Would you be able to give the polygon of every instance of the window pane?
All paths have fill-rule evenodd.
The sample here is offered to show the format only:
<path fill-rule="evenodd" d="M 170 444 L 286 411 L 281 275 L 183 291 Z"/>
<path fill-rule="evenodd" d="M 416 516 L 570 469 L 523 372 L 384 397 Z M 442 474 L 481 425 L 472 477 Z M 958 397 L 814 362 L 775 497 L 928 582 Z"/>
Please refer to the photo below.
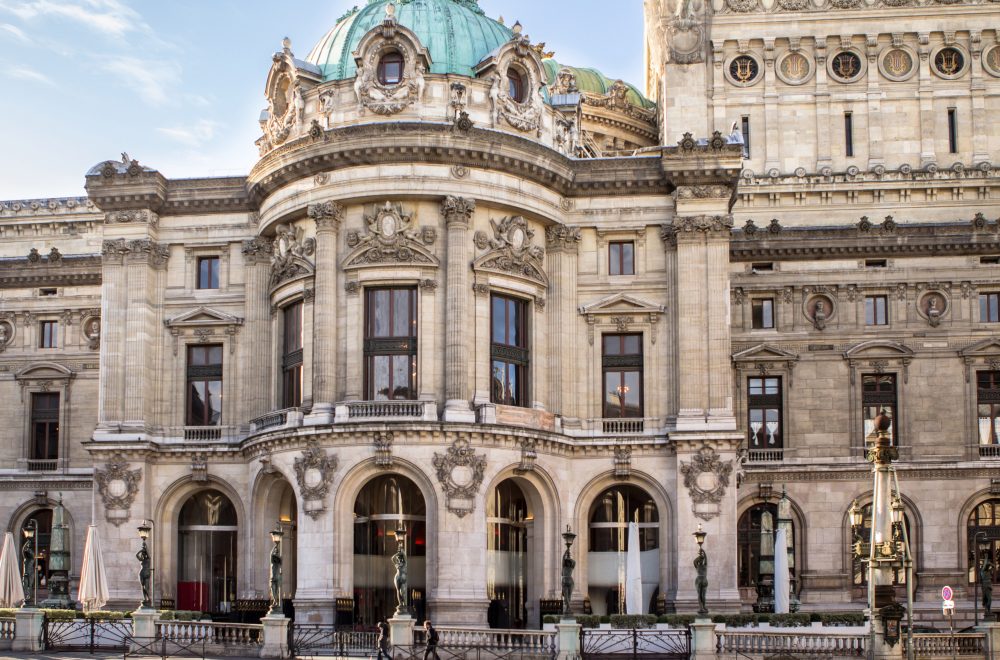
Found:
<path fill-rule="evenodd" d="M 187 425 L 198 426 L 203 425 L 206 418 L 206 383 L 203 381 L 197 381 L 189 383 L 189 404 Z"/>
<path fill-rule="evenodd" d="M 500 297 L 494 296 L 492 299 L 492 341 L 496 343 L 507 343 L 506 326 L 506 300 Z"/>
<path fill-rule="evenodd" d="M 748 389 L 750 395 L 763 395 L 763 379 L 757 378 L 750 378 L 748 382 Z"/>
<path fill-rule="evenodd" d="M 766 378 L 765 381 L 765 394 L 770 395 L 778 394 L 780 387 L 778 378 Z"/>
<path fill-rule="evenodd" d="M 604 344 L 603 353 L 605 355 L 617 355 L 621 354 L 621 338 L 617 335 L 603 335 L 603 346 Z"/>
<path fill-rule="evenodd" d="M 622 274 L 634 274 L 634 243 L 626 243 L 622 245 Z"/>
<path fill-rule="evenodd" d="M 410 290 L 395 290 L 393 293 L 393 327 L 392 329 L 394 337 L 404 337 L 411 336 L 411 321 L 410 317 L 411 301 Z"/>
<path fill-rule="evenodd" d="M 609 246 L 609 275 L 622 275 L 622 245 L 618 243 L 611 243 Z"/>
<path fill-rule="evenodd" d="M 619 393 L 622 383 L 621 372 L 614 371 L 605 373 L 604 382 L 605 412 L 605 417 L 616 417 L 620 416 L 620 404 Z"/>
<path fill-rule="evenodd" d="M 372 394 L 371 398 L 375 400 L 385 400 L 390 398 L 390 382 L 391 374 L 390 372 L 392 356 L 387 356 L 379 355 L 373 357 L 373 368 L 370 376 L 372 384 Z"/>
<path fill-rule="evenodd" d="M 627 335 L 623 337 L 624 348 L 623 353 L 629 355 L 634 355 L 641 354 L 641 335 Z"/>
<path fill-rule="evenodd" d="M 391 329 L 390 324 L 390 291 L 384 289 L 372 291 L 373 308 L 374 337 L 388 337 Z"/>
<path fill-rule="evenodd" d="M 208 348 L 208 364 L 213 365 L 222 365 L 222 345 L 216 345 Z"/>
<path fill-rule="evenodd" d="M 642 417 L 641 377 L 641 374 L 636 371 L 630 371 L 624 373 L 624 416 L 629 417 Z"/>
<path fill-rule="evenodd" d="M 211 425 L 218 425 L 221 419 L 222 405 L 222 381 L 207 381 L 207 397 L 208 417 L 207 422 Z"/>
<path fill-rule="evenodd" d="M 392 399 L 403 400 L 411 398 L 409 385 L 410 373 L 410 358 L 407 356 L 393 356 L 392 361 L 393 366 L 392 381 Z"/>
<path fill-rule="evenodd" d="M 866 325 L 875 325 L 875 305 L 874 298 L 870 297 L 866 297 L 865 302 L 865 313 Z"/>
<path fill-rule="evenodd" d="M 513 346 L 522 346 L 521 319 L 521 306 L 517 301 L 507 300 L 507 331 L 508 343 Z"/>

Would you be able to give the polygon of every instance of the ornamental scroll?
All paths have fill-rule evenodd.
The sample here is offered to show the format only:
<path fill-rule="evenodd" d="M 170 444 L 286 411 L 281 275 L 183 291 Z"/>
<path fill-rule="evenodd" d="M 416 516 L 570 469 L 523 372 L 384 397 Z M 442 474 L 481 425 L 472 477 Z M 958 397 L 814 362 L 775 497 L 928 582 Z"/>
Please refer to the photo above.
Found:
<path fill-rule="evenodd" d="M 312 444 L 304 450 L 302 456 L 294 460 L 294 469 L 297 481 L 304 504 L 303 508 L 311 518 L 315 519 L 326 510 L 325 500 L 338 464 L 337 457 L 329 455 L 316 444 Z"/>
<path fill-rule="evenodd" d="M 130 508 L 138 492 L 142 472 L 141 468 L 129 469 L 129 463 L 122 457 L 115 457 L 105 464 L 105 469 L 95 469 L 94 477 L 105 509 L 106 520 L 117 527 L 130 519 Z"/>
<path fill-rule="evenodd" d="M 683 476 L 685 486 L 692 501 L 692 511 L 696 517 L 705 520 L 710 520 L 720 514 L 722 499 L 725 495 L 733 469 L 733 461 L 722 461 L 718 453 L 712 447 L 704 446 L 695 454 L 690 462 L 681 464 L 680 470 Z"/>
<path fill-rule="evenodd" d="M 447 497 L 447 509 L 461 518 L 475 509 L 475 500 L 483 480 L 487 457 L 475 453 L 467 440 L 457 439 L 444 455 L 434 453 L 433 464 L 437 471 L 437 477 Z"/>

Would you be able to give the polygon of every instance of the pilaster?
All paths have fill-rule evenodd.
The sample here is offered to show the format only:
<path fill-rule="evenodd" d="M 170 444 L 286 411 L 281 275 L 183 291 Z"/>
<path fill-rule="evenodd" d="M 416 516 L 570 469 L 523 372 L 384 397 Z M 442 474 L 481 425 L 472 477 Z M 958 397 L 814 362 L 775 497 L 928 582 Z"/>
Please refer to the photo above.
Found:
<path fill-rule="evenodd" d="M 333 422 L 336 378 L 336 330 L 338 302 L 337 297 L 337 271 L 336 256 L 338 235 L 343 216 L 343 207 L 335 202 L 325 202 L 308 206 L 308 215 L 316 222 L 316 261 L 313 346 L 313 405 L 311 414 L 306 418 L 306 424 L 328 424 Z"/>
<path fill-rule="evenodd" d="M 260 237 L 244 241 L 242 248 L 244 265 L 246 332 L 249 340 L 241 344 L 242 364 L 242 380 L 245 394 L 243 404 L 247 419 L 253 419 L 269 412 L 272 406 L 271 391 L 271 353 L 268 349 L 272 344 L 269 291 L 270 264 L 273 247 L 269 239 Z"/>
<path fill-rule="evenodd" d="M 582 411 L 574 405 L 578 400 L 570 394 L 575 385 L 575 376 L 578 365 L 571 356 L 577 356 L 577 326 L 576 299 L 579 244 L 581 240 L 581 230 L 575 227 L 555 226 L 546 229 L 548 275 L 550 280 L 548 308 L 549 380 L 549 406 L 551 412 L 566 417 L 579 417 Z"/>
<path fill-rule="evenodd" d="M 448 195 L 441 204 L 441 213 L 447 226 L 447 280 L 445 325 L 446 329 L 445 356 L 445 400 L 444 421 L 475 422 L 475 415 L 470 405 L 471 393 L 468 386 L 470 343 L 468 329 L 470 321 L 468 310 L 470 260 L 468 234 L 470 221 L 476 206 L 475 200 Z"/>

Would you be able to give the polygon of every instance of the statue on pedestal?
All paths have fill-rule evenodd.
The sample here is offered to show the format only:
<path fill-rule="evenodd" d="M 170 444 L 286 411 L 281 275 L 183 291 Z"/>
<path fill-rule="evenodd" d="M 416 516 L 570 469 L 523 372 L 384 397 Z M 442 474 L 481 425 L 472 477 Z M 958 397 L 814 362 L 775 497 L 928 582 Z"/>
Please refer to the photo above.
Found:
<path fill-rule="evenodd" d="M 394 584 L 396 591 L 397 603 L 396 616 L 404 616 L 408 613 L 407 594 L 407 584 L 408 580 L 407 569 L 407 557 L 405 551 L 405 544 L 401 541 L 399 543 L 397 552 L 393 555 L 391 560 L 396 569 L 396 573 L 394 579 Z"/>
<path fill-rule="evenodd" d="M 270 611 L 273 613 L 279 613 L 281 606 L 282 578 L 282 560 L 279 542 L 275 541 L 270 556 Z"/>
<path fill-rule="evenodd" d="M 992 583 L 994 575 L 994 568 L 989 560 L 990 559 L 986 559 L 980 568 L 978 576 L 982 592 L 982 604 L 987 618 L 991 615 L 992 601 Z"/>
<path fill-rule="evenodd" d="M 707 595 L 708 579 L 707 577 L 708 563 L 707 555 L 700 546 L 698 553 L 693 563 L 697 573 L 695 584 L 699 605 L 698 614 L 707 614 L 708 610 L 706 601 Z"/>

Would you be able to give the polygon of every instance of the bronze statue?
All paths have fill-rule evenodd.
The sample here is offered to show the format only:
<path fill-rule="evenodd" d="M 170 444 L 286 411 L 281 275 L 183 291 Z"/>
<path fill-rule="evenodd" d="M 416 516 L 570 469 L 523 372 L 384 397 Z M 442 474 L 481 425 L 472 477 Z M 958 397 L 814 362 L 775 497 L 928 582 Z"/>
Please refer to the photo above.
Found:
<path fill-rule="evenodd" d="M 994 568 L 989 560 L 990 559 L 986 559 L 980 568 L 978 577 L 982 592 L 982 604 L 985 612 L 985 616 L 989 617 L 991 613 L 992 601 L 992 583 L 994 575 Z"/>
<path fill-rule="evenodd" d="M 396 573 L 394 578 L 397 600 L 397 608 L 395 614 L 398 616 L 406 615 L 408 611 L 407 594 L 407 584 L 408 580 L 407 571 L 407 560 L 404 543 L 400 541 L 397 552 L 393 555 L 391 560 L 396 569 Z"/>
<path fill-rule="evenodd" d="M 270 613 L 276 614 L 280 611 L 281 603 L 282 579 L 282 560 L 279 541 L 275 541 L 270 555 Z"/>
<path fill-rule="evenodd" d="M 138 576 L 142 592 L 142 599 L 141 608 L 147 609 L 151 607 L 150 585 L 151 575 L 151 570 L 150 557 L 144 540 L 139 551 L 136 555 L 136 559 L 140 562 L 140 570 Z"/>
<path fill-rule="evenodd" d="M 33 539 L 27 539 L 22 548 L 22 585 L 24 593 L 25 602 L 32 602 L 36 577 L 35 564 L 35 558 L 33 546 Z"/>
<path fill-rule="evenodd" d="M 698 614 L 708 614 L 708 610 L 706 601 L 708 582 L 707 574 L 708 566 L 708 561 L 707 556 L 703 549 L 699 547 L 698 554 L 693 562 L 697 572 L 695 583 L 699 605 Z"/>
<path fill-rule="evenodd" d="M 570 604 L 572 594 L 574 587 L 573 573 L 576 561 L 572 558 L 569 546 L 567 546 L 562 559 L 562 578 L 561 583 L 562 589 L 563 611 L 563 616 L 568 617 L 571 613 Z"/>

